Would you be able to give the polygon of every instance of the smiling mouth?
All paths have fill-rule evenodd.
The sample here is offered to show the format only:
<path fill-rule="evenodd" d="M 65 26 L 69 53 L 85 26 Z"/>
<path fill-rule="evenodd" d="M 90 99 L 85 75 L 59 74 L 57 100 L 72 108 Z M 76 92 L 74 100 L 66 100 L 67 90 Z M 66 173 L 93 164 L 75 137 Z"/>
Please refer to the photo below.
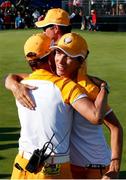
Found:
<path fill-rule="evenodd" d="M 66 69 L 62 66 L 57 66 L 57 69 L 61 71 L 65 70 Z"/>

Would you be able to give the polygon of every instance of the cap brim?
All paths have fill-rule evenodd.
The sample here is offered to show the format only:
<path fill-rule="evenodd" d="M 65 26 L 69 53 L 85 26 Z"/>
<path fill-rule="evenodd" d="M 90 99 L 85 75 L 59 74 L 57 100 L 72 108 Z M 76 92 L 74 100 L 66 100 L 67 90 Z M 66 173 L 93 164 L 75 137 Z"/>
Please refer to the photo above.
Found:
<path fill-rule="evenodd" d="M 71 53 L 68 49 L 68 47 L 66 50 L 66 47 L 63 47 L 59 46 L 61 47 L 57 46 L 51 46 L 50 49 L 59 49 L 65 53 L 67 55 L 73 58 L 81 56 L 81 57 L 85 58 L 86 57 L 82 54 L 76 54 L 78 55 Z"/>
<path fill-rule="evenodd" d="M 35 22 L 35 25 L 40 28 L 45 27 L 50 25 L 54 25 L 65 26 L 69 26 L 71 24 L 62 24 L 54 22 L 47 22 L 43 20 L 44 21 L 39 21 Z"/>
<path fill-rule="evenodd" d="M 43 27 L 47 26 L 45 23 L 44 21 L 43 23 L 44 19 L 43 21 L 39 21 L 35 22 L 35 25 L 38 27 Z"/>
<path fill-rule="evenodd" d="M 27 55 L 25 55 L 25 56 L 28 62 L 29 61 L 36 59 L 39 59 L 37 58 L 41 59 L 47 56 L 51 53 L 51 49 L 49 52 L 41 56 L 37 56 L 37 57 L 32 59 L 31 57 L 27 57 Z"/>

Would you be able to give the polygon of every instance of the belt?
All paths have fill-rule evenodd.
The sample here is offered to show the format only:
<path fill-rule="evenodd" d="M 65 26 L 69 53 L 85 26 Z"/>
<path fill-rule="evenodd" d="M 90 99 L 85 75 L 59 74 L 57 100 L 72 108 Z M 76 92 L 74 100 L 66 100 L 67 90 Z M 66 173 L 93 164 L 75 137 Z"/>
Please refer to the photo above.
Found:
<path fill-rule="evenodd" d="M 51 156 L 44 162 L 47 162 L 49 164 L 58 164 L 65 163 L 70 161 L 69 156 L 70 155 L 63 155 L 59 156 Z"/>
<path fill-rule="evenodd" d="M 86 168 L 99 169 L 105 169 L 106 166 L 101 164 L 90 164 L 83 166 Z"/>
<path fill-rule="evenodd" d="M 70 161 L 69 156 L 70 155 L 65 155 L 57 156 L 53 155 L 49 157 L 45 162 L 49 164 L 58 164 L 65 163 Z M 20 150 L 19 151 L 19 155 L 24 158 L 28 160 L 29 160 L 32 155 L 31 153 Z"/>

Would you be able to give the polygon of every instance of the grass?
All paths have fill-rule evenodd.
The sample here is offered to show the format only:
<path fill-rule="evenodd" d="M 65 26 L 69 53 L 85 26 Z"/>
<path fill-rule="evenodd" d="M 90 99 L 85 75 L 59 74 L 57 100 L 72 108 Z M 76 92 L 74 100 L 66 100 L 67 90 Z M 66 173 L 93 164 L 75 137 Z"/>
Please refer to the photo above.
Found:
<path fill-rule="evenodd" d="M 19 132 L 19 123 L 14 99 L 10 92 L 5 89 L 4 84 L 4 78 L 8 73 L 31 72 L 27 64 L 24 59 L 23 47 L 24 43 L 28 37 L 32 34 L 41 31 L 34 29 L 32 30 L 18 30 L 0 31 L 0 93 L 0 153 L 0 179 L 9 178 L 12 170 L 13 161 L 17 152 Z M 126 136 L 126 122 L 125 118 L 126 100 L 126 64 L 126 52 L 125 48 L 126 42 L 126 32 L 90 32 L 86 31 L 74 30 L 84 36 L 88 43 L 90 52 L 88 59 L 88 69 L 89 73 L 95 75 L 104 79 L 108 81 L 111 87 L 111 92 L 109 97 L 109 101 L 111 106 L 114 110 L 122 125 L 124 130 L 124 139 Z M 126 149 L 125 138 L 124 140 L 123 153 L 121 169 L 120 178 L 126 178 L 126 171 L 125 167 L 126 157 Z M 105 134 L 108 141 L 109 139 L 109 134 L 107 129 L 105 129 Z"/>

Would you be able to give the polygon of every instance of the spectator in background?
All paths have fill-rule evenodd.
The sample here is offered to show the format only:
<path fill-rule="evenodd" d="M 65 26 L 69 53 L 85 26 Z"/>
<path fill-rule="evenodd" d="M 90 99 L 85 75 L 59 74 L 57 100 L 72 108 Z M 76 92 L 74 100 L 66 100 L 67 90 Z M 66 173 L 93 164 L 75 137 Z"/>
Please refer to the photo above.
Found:
<path fill-rule="evenodd" d="M 123 3 L 124 7 L 124 11 L 126 14 L 126 0 L 124 0 L 124 5 Z"/>
<path fill-rule="evenodd" d="M 119 9 L 119 15 L 125 15 L 124 5 L 123 4 L 119 4 L 118 11 Z"/>
<path fill-rule="evenodd" d="M 78 8 L 74 8 L 74 9 L 71 15 L 70 16 L 71 24 L 72 24 L 76 25 L 77 28 L 79 24 L 79 29 L 81 27 L 82 17 L 80 14 L 80 9 Z"/>
<path fill-rule="evenodd" d="M 91 17 L 89 26 L 89 30 L 92 31 L 96 31 L 98 27 L 97 26 L 97 19 L 96 10 L 92 9 L 91 12 Z"/>
<path fill-rule="evenodd" d="M 111 0 L 111 3 L 112 15 L 116 15 L 116 0 Z"/>
<path fill-rule="evenodd" d="M 3 28 L 3 20 L 1 16 L 0 18 L 0 30 L 4 29 Z"/>
<path fill-rule="evenodd" d="M 11 15 L 9 10 L 7 8 L 4 12 L 4 17 L 3 18 L 4 22 L 3 22 L 5 30 L 6 29 L 10 29 L 11 27 Z"/>
<path fill-rule="evenodd" d="M 75 17 L 79 15 L 79 14 L 78 10 L 75 8 L 71 14 L 70 17 L 71 20 L 75 18 L 77 18 Z"/>
<path fill-rule="evenodd" d="M 18 10 L 17 15 L 15 19 L 15 29 L 20 29 L 24 28 L 25 24 L 24 25 L 24 20 L 21 16 L 21 14 Z"/>
<path fill-rule="evenodd" d="M 24 19 L 25 24 L 25 28 L 30 28 L 32 26 L 31 17 L 29 13 L 27 12 L 25 12 Z"/>
<path fill-rule="evenodd" d="M 38 21 L 38 19 L 40 16 L 40 12 L 36 9 L 32 14 L 33 19 L 33 23 L 36 23 L 34 22 Z"/>
<path fill-rule="evenodd" d="M 106 15 L 110 15 L 111 13 L 111 2 L 108 2 L 108 0 L 103 0 L 102 5 L 102 9 L 103 7 L 102 11 L 104 11 Z"/>
<path fill-rule="evenodd" d="M 0 11 L 0 30 L 4 29 L 3 28 L 3 21 L 4 23 L 3 18 L 3 14 L 1 8 Z"/>
<path fill-rule="evenodd" d="M 87 26 L 87 19 L 84 13 L 83 9 L 80 9 L 80 13 L 79 14 L 82 18 L 81 26 L 81 30 L 85 30 Z"/>

